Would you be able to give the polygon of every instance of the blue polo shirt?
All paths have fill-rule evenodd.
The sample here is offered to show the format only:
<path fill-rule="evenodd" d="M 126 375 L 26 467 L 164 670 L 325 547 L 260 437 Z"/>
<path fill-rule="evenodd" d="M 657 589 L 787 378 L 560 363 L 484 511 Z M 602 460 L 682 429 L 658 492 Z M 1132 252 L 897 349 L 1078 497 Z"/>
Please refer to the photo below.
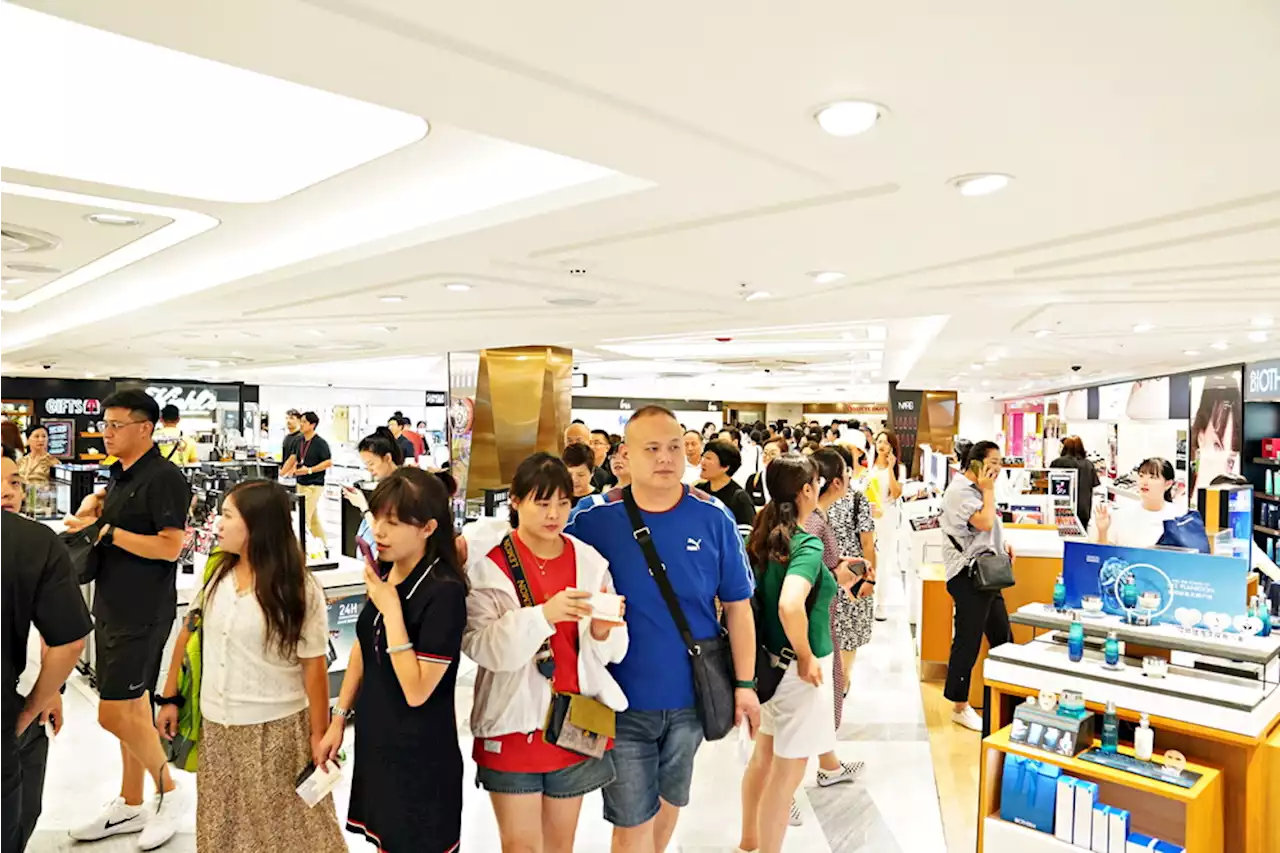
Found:
<path fill-rule="evenodd" d="M 630 639 L 628 653 L 622 661 L 609 668 L 628 698 L 630 708 L 638 710 L 671 710 L 695 707 L 690 656 L 634 536 L 619 489 L 604 494 L 585 497 L 573 511 L 566 532 L 595 547 L 607 560 L 617 591 L 626 597 L 626 618 Z M 695 639 L 714 637 L 719 630 L 714 601 L 733 602 L 748 599 L 753 593 L 753 582 L 743 543 L 733 516 L 721 502 L 703 492 L 685 487 L 685 495 L 672 509 L 661 513 L 641 512 Z"/>

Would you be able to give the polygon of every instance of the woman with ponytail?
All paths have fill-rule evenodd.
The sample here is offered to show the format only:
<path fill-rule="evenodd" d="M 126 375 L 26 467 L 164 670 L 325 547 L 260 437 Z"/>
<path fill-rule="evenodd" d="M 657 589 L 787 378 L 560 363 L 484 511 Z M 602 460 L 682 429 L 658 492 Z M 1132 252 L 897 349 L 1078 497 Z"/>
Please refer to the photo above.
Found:
<path fill-rule="evenodd" d="M 817 468 L 807 457 L 788 453 L 775 460 L 764 473 L 771 498 L 755 519 L 747 550 L 759 584 L 761 641 L 777 665 L 787 668 L 773 696 L 761 707 L 761 723 L 742 785 L 743 820 L 740 850 L 779 853 L 788 821 L 788 805 L 802 780 L 809 757 L 834 750 L 836 740 L 831 718 L 834 650 L 831 638 L 829 611 L 840 586 L 852 586 L 856 577 L 840 562 L 835 575 L 824 566 L 822 540 L 804 530 L 803 524 L 818 506 L 820 487 Z"/>

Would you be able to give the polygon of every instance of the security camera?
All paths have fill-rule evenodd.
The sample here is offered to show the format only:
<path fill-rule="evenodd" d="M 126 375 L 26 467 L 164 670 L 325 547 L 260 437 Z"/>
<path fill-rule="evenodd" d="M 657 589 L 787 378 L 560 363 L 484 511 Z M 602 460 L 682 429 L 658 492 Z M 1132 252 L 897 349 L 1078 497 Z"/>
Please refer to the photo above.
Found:
<path fill-rule="evenodd" d="M 767 374 L 771 374 L 771 369 L 767 368 L 765 368 L 763 372 Z"/>
<path fill-rule="evenodd" d="M 45 370 L 51 370 L 54 366 L 50 364 L 43 364 L 42 367 Z"/>
<path fill-rule="evenodd" d="M 1078 372 L 1082 369 L 1082 365 L 1072 365 L 1070 369 L 1074 372 Z"/>

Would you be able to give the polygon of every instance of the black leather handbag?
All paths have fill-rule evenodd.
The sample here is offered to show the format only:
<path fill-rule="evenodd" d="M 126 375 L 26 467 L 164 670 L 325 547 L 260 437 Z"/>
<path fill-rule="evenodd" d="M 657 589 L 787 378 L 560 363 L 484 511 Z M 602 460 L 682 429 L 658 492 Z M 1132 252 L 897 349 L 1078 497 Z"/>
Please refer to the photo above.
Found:
<path fill-rule="evenodd" d="M 706 741 L 720 740 L 734 729 L 736 711 L 733 662 L 729 638 L 722 628 L 715 637 L 695 639 L 666 573 L 665 568 L 629 487 L 623 488 L 623 499 L 633 530 L 633 535 L 643 552 L 650 571 L 657 584 L 690 655 L 698 714 Z"/>
<path fill-rule="evenodd" d="M 1015 585 L 1011 558 L 1005 553 L 988 552 L 973 557 L 967 567 L 976 590 L 986 592 L 996 592 Z M 959 553 L 963 556 L 964 550 L 950 534 L 945 534 Z"/>
<path fill-rule="evenodd" d="M 83 585 L 93 582 L 97 576 L 99 565 L 98 539 L 103 522 L 97 521 L 75 532 L 64 532 L 59 536 L 70 555 L 78 584 Z"/>

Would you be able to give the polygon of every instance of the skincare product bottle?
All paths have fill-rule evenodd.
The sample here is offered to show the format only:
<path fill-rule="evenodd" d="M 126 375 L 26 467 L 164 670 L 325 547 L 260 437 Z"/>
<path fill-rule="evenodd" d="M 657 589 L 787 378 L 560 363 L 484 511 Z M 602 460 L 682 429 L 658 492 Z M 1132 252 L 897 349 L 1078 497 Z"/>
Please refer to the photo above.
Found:
<path fill-rule="evenodd" d="M 1131 575 L 1126 577 L 1126 581 L 1121 588 L 1121 602 L 1126 609 L 1131 610 L 1136 607 L 1138 599 L 1138 591 Z"/>
<path fill-rule="evenodd" d="M 1256 604 L 1254 610 L 1254 614 L 1260 621 L 1262 626 L 1257 636 L 1262 637 L 1269 637 L 1272 632 L 1270 605 L 1269 599 L 1264 593 L 1259 593 L 1256 597 Z"/>
<path fill-rule="evenodd" d="M 1066 595 L 1064 579 L 1062 575 L 1058 575 L 1053 588 L 1053 605 L 1056 610 L 1064 610 L 1066 603 Z"/>
<path fill-rule="evenodd" d="M 1082 660 L 1084 649 L 1084 629 L 1077 613 L 1072 612 L 1072 620 L 1069 628 L 1068 637 L 1068 643 L 1069 659 L 1073 662 L 1078 662 Z"/>
<path fill-rule="evenodd" d="M 1119 648 L 1119 642 L 1115 631 L 1110 631 L 1104 645 L 1104 658 L 1106 666 L 1110 668 L 1118 668 L 1120 655 Z"/>
<path fill-rule="evenodd" d="M 1102 751 L 1108 753 L 1118 753 L 1118 720 L 1115 702 L 1110 700 L 1106 704 L 1102 727 Z"/>
<path fill-rule="evenodd" d="M 1154 739 L 1154 732 L 1150 727 L 1148 714 L 1144 712 L 1140 717 L 1139 727 L 1135 732 L 1135 757 L 1143 761 L 1148 761 L 1152 758 Z"/>

